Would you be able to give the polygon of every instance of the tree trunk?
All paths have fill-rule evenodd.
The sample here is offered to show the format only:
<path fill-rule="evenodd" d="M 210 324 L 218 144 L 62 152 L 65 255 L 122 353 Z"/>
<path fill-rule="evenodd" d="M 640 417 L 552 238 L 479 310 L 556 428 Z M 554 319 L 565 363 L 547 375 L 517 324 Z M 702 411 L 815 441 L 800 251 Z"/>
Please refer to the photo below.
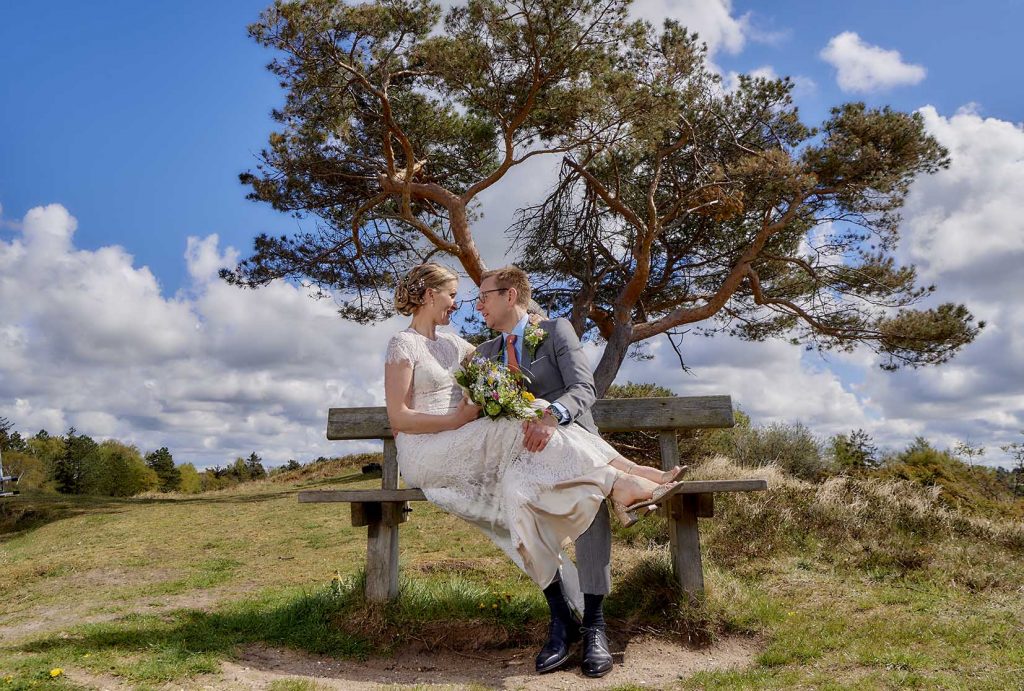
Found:
<path fill-rule="evenodd" d="M 631 341 L 631 324 L 626 326 L 617 326 L 608 341 L 602 357 L 594 373 L 595 387 L 598 398 L 602 398 L 613 382 L 627 354 Z"/>
<path fill-rule="evenodd" d="M 450 227 L 455 240 L 460 249 L 459 261 L 470 279 L 479 287 L 481 280 L 481 275 L 486 269 L 474 241 L 469 225 L 467 211 L 465 205 L 457 200 L 448 205 Z"/>

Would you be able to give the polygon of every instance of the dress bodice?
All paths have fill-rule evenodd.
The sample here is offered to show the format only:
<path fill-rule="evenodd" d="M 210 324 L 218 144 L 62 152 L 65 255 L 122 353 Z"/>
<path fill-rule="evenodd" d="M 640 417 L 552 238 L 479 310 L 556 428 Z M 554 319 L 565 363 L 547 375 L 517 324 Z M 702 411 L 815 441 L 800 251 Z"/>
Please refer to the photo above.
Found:
<path fill-rule="evenodd" d="M 437 415 L 446 414 L 457 406 L 462 397 L 462 391 L 455 381 L 454 376 L 465 356 L 473 350 L 473 346 L 456 334 L 438 331 L 434 341 L 410 328 L 395 335 L 388 344 L 386 363 L 407 361 L 413 366 L 412 399 L 409 407 L 418 412 Z"/>

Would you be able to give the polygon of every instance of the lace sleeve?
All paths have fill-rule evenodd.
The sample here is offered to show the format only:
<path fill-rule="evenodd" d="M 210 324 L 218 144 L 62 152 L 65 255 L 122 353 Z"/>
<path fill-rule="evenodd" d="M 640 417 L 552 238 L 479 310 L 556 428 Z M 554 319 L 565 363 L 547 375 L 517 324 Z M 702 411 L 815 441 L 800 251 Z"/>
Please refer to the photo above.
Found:
<path fill-rule="evenodd" d="M 408 339 L 404 338 L 402 334 L 397 334 L 389 340 L 385 358 L 385 364 L 395 364 L 404 362 L 414 367 L 415 360 L 411 344 Z"/>
<path fill-rule="evenodd" d="M 466 362 L 471 355 L 475 352 L 476 347 L 472 344 L 457 334 L 454 336 L 457 347 L 458 345 L 459 361 L 462 363 Z"/>

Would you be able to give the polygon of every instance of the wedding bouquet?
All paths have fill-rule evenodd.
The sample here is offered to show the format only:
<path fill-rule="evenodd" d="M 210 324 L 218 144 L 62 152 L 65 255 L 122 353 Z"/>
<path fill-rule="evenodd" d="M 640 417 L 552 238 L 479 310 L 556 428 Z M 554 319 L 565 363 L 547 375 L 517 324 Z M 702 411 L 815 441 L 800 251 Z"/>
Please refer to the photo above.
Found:
<path fill-rule="evenodd" d="M 505 416 L 522 420 L 538 418 L 543 412 L 535 407 L 535 397 L 524 387 L 525 377 L 520 373 L 514 372 L 504 364 L 481 357 L 474 357 L 464 365 L 455 375 L 456 381 L 471 401 L 481 407 L 485 415 L 493 419 Z"/>

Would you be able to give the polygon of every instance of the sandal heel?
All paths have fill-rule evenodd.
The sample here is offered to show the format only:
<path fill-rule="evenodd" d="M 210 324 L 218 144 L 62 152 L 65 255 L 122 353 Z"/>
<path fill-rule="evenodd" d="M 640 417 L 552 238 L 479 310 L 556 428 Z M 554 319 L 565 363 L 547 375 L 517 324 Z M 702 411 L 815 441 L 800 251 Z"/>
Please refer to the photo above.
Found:
<path fill-rule="evenodd" d="M 628 510 L 625 505 L 614 500 L 610 500 L 615 514 L 622 527 L 627 528 L 633 525 L 639 520 L 636 512 Z"/>

